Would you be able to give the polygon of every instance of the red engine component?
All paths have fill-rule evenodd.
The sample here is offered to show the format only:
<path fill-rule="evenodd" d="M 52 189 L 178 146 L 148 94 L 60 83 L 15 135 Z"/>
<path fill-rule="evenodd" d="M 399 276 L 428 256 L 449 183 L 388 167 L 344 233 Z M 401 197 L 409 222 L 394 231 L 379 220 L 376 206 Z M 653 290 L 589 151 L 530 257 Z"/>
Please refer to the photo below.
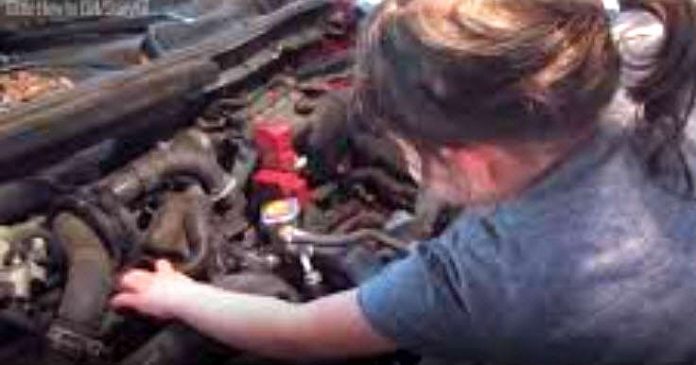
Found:
<path fill-rule="evenodd" d="M 299 158 L 292 144 L 292 127 L 287 121 L 279 119 L 257 123 L 254 132 L 254 140 L 259 151 L 261 168 L 253 176 L 254 185 L 262 189 L 269 189 L 275 191 L 280 198 L 295 197 L 303 204 L 308 203 L 310 195 L 308 184 L 305 178 L 298 173 L 297 166 Z"/>
<path fill-rule="evenodd" d="M 257 172 L 253 178 L 253 182 L 259 187 L 265 187 L 275 190 L 282 198 L 291 197 L 296 197 L 300 202 L 302 204 L 309 202 L 310 195 L 308 185 L 306 180 L 298 174 L 294 172 L 288 172 L 276 170 L 262 169 Z"/>
<path fill-rule="evenodd" d="M 254 140 L 260 152 L 261 162 L 262 168 L 286 171 L 295 171 L 298 157 L 292 144 L 292 128 L 290 124 L 284 120 L 276 119 L 278 120 L 267 121 L 257 124 L 254 133 Z"/>

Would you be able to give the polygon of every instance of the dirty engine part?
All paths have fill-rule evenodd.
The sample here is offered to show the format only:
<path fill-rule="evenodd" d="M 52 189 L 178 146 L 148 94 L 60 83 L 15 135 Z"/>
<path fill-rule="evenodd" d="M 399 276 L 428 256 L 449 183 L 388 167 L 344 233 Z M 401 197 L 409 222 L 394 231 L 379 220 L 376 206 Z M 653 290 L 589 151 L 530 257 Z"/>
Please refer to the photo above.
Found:
<path fill-rule="evenodd" d="M 228 290 L 303 302 L 360 285 L 390 263 L 404 257 L 420 241 L 437 234 L 455 213 L 417 188 L 406 171 L 397 147 L 350 116 L 352 54 L 357 13 L 349 2 L 318 0 L 248 2 L 244 16 L 229 15 L 241 25 L 216 28 L 221 15 L 202 17 L 187 36 L 185 23 L 150 28 L 151 20 L 137 23 L 151 60 L 102 78 L 78 83 L 52 94 L 28 98 L 0 113 L 0 287 L 0 361 L 9 364 L 266 364 L 274 362 L 224 347 L 179 323 L 160 323 L 129 313 L 114 313 L 108 305 L 117 276 L 131 268 L 149 268 L 155 260 L 165 258 L 197 280 Z M 416 364 L 418 358 L 400 353 L 348 363 L 369 364 Z M 168 41 L 153 52 L 153 38 Z M 166 29 L 185 35 L 177 42 Z M 93 29 L 97 24 L 85 23 L 81 29 Z M 214 29 L 209 35 L 200 34 L 200 29 Z"/>

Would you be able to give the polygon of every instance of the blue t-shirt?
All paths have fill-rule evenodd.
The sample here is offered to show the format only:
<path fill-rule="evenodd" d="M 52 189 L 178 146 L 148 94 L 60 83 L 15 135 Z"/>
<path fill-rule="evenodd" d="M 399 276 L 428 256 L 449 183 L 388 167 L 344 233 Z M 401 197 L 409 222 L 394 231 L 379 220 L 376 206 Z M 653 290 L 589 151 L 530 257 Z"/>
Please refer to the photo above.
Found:
<path fill-rule="evenodd" d="M 671 364 L 696 361 L 696 205 L 693 200 L 673 193 L 651 179 L 624 137 L 603 135 L 596 138 L 534 187 L 517 199 L 461 216 L 442 236 L 421 244 L 406 258 L 387 267 L 382 273 L 359 287 L 359 301 L 366 318 L 379 333 L 394 340 L 403 348 L 428 356 L 485 361 L 489 363 L 559 364 Z M 685 185 L 692 184 L 690 174 L 675 174 L 686 178 Z"/>

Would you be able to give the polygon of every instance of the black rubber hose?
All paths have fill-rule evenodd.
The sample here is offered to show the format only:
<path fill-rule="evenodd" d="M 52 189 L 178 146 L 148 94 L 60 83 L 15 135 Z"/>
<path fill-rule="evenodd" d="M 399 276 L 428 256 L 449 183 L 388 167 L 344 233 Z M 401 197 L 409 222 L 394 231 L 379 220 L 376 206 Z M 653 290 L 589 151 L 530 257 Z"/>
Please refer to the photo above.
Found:
<path fill-rule="evenodd" d="M 68 265 L 67 281 L 61 303 L 58 312 L 58 321 L 69 326 L 74 330 L 93 336 L 97 335 L 100 327 L 103 313 L 106 308 L 109 296 L 112 290 L 113 272 L 112 263 L 103 243 L 95 231 L 80 218 L 70 213 L 60 213 L 52 220 L 52 227 L 64 249 Z"/>
<path fill-rule="evenodd" d="M 120 204 L 112 201 L 116 198 L 111 196 L 109 192 L 102 191 L 97 194 L 90 192 L 72 195 L 58 200 L 54 205 L 51 222 L 55 222 L 55 217 L 60 214 L 68 212 L 79 219 L 94 232 L 102 244 L 111 260 L 118 264 L 122 264 L 133 247 L 139 243 L 141 238 L 131 222 L 132 218 L 126 216 L 127 214 Z"/>
<path fill-rule="evenodd" d="M 349 182 L 362 181 L 368 181 L 373 183 L 378 187 L 385 190 L 390 195 L 396 195 L 401 197 L 405 197 L 409 199 L 415 199 L 417 195 L 418 191 L 417 187 L 413 185 L 405 183 L 393 177 L 383 170 L 378 168 L 369 167 L 352 171 L 349 173 L 347 178 Z"/>
<path fill-rule="evenodd" d="M 40 325 L 35 321 L 34 321 L 22 312 L 12 309 L 4 309 L 0 311 L 0 324 L 5 325 L 12 327 L 15 332 L 19 331 L 30 335 L 39 335 L 41 332 Z"/>
<path fill-rule="evenodd" d="M 296 132 L 295 141 L 301 152 L 309 157 L 310 168 L 318 178 L 330 178 L 336 174 L 336 168 L 345 157 L 348 151 L 350 131 L 347 111 L 350 105 L 351 95 L 348 91 L 327 92 L 317 100 L 315 109 L 307 119 L 305 126 Z"/>
<path fill-rule="evenodd" d="M 112 139 L 88 148 L 61 162 L 32 176 L 0 184 L 0 223 L 4 224 L 21 220 L 32 214 L 46 208 L 52 200 L 59 195 L 69 193 L 71 187 L 84 184 L 97 178 L 100 172 L 100 165 L 112 156 L 114 145 Z"/>
<path fill-rule="evenodd" d="M 206 337 L 180 323 L 175 323 L 169 325 L 138 349 L 119 362 L 119 365 L 183 365 L 190 364 L 223 363 L 223 359 L 229 356 L 229 352 L 213 340 Z"/>
<path fill-rule="evenodd" d="M 243 190 L 251 175 L 256 167 L 258 159 L 258 151 L 247 141 L 241 140 L 236 143 L 237 148 L 234 165 L 231 174 L 237 184 L 234 190 L 239 191 Z"/>
<path fill-rule="evenodd" d="M 202 193 L 198 187 L 194 187 L 193 193 L 195 197 L 193 204 L 187 209 L 189 209 L 184 219 L 184 223 L 187 240 L 192 247 L 193 254 L 180 269 L 183 271 L 192 275 L 203 269 L 210 252 L 210 244 L 211 236 L 209 221 L 210 216 L 209 209 L 203 197 Z"/>
<path fill-rule="evenodd" d="M 344 233 L 349 232 L 354 230 L 358 227 L 375 228 L 384 226 L 386 220 L 387 220 L 385 216 L 379 213 L 372 211 L 368 211 L 364 212 L 361 212 L 345 220 L 335 227 L 334 231 L 337 233 Z"/>
<path fill-rule="evenodd" d="M 212 236 L 210 223 L 212 219 L 211 214 L 212 210 L 211 205 L 200 186 L 193 184 L 185 192 L 170 195 L 151 223 L 143 241 L 145 251 L 153 256 L 162 256 L 175 258 L 178 269 L 192 276 L 196 276 L 204 270 L 209 256 Z"/>
<path fill-rule="evenodd" d="M 123 169 L 109 176 L 101 183 L 124 204 L 128 204 L 141 195 L 156 188 L 166 179 L 177 175 L 192 177 L 199 181 L 206 191 L 216 199 L 226 196 L 234 186 L 234 182 L 218 163 L 212 147 L 208 146 L 210 142 L 207 137 L 199 133 L 188 132 L 179 136 L 169 143 L 137 159 Z"/>

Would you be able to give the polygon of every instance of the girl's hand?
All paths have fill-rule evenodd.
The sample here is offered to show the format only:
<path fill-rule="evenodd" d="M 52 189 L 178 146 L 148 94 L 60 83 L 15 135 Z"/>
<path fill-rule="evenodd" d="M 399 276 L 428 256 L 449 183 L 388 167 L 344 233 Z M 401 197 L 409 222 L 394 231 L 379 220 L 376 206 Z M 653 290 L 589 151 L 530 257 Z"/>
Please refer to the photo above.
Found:
<path fill-rule="evenodd" d="M 158 260 L 155 264 L 155 271 L 150 271 L 135 269 L 131 270 L 122 275 L 118 283 L 119 293 L 114 296 L 111 301 L 111 306 L 117 309 L 129 309 L 161 319 L 172 318 L 177 307 L 188 300 L 195 300 L 195 296 L 192 292 L 197 285 L 195 281 L 174 269 L 170 262 L 165 260 Z"/>

